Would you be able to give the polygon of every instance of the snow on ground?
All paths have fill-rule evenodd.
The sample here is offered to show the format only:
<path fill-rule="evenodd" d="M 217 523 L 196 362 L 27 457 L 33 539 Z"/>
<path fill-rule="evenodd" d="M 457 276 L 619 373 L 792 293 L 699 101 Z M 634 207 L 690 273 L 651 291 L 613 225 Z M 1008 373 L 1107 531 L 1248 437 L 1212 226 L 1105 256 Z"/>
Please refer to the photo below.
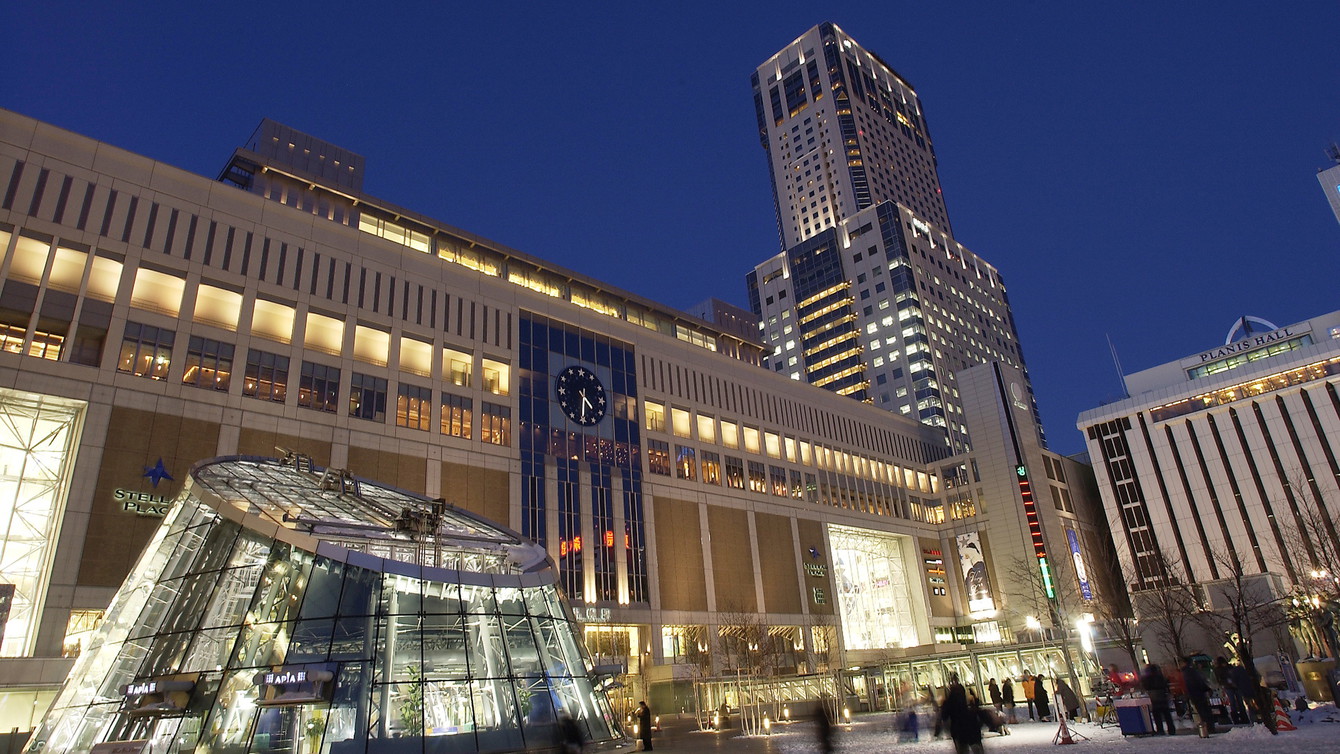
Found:
<path fill-rule="evenodd" d="M 987 732 L 984 738 L 984 751 L 989 752 L 1031 752 L 1054 751 L 1061 754 L 1205 754 L 1242 751 L 1257 754 L 1284 752 L 1291 754 L 1335 754 L 1340 751 L 1340 715 L 1334 705 L 1327 704 L 1302 715 L 1291 713 L 1298 730 L 1272 735 L 1263 726 L 1237 727 L 1205 739 L 1198 738 L 1189 720 L 1177 720 L 1179 734 L 1175 736 L 1122 737 L 1119 727 L 1100 728 L 1097 724 L 1079 723 L 1071 726 L 1073 731 L 1088 737 L 1087 741 L 1078 740 L 1074 748 L 1055 748 L 1052 744 L 1058 724 L 1027 722 L 1011 726 L 1011 736 L 1000 736 Z M 840 726 L 837 741 L 838 752 L 929 754 L 933 752 L 953 752 L 953 746 L 948 738 L 933 739 L 925 729 L 917 743 L 899 742 L 889 716 L 864 716 L 850 726 Z M 773 743 L 781 754 L 808 754 L 817 750 L 813 727 L 807 724 L 786 727 L 784 732 L 774 734 Z"/>

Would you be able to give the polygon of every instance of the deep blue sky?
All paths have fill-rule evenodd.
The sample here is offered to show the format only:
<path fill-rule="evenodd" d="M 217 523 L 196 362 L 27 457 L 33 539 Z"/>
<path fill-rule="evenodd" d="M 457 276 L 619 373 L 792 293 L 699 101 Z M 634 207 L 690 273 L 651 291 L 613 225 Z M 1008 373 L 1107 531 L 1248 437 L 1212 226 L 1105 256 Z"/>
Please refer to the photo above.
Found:
<path fill-rule="evenodd" d="M 1335 309 L 1340 231 L 1315 178 L 1328 142 L 1340 139 L 1339 5 L 1333 2 L 943 3 L 685 2 L 645 10 L 632 3 L 505 4 L 415 3 L 412 10 L 384 10 L 366 3 L 149 3 L 21 2 L 6 9 L 3 106 L 211 177 L 265 115 L 366 156 L 366 190 L 378 196 L 678 308 L 713 295 L 745 306 L 743 275 L 779 249 L 771 192 L 754 120 L 749 75 L 759 63 L 819 21 L 832 20 L 895 67 L 919 91 L 940 160 L 941 178 L 957 239 L 998 267 L 1007 279 L 1026 356 L 1055 449 L 1081 450 L 1076 414 L 1120 393 L 1105 336 L 1110 335 L 1128 373 L 1220 343 L 1234 318 L 1248 312 L 1284 325 Z"/>

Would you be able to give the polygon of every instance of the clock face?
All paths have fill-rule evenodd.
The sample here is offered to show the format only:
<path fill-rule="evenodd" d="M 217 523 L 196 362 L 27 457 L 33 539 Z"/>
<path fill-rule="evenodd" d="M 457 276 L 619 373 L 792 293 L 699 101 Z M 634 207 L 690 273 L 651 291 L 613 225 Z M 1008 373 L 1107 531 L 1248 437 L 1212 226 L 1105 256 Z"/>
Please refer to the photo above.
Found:
<path fill-rule="evenodd" d="M 555 379 L 555 386 L 557 401 L 564 414 L 574 422 L 582 426 L 593 426 L 602 420 L 607 410 L 607 398 L 605 390 L 595 373 L 581 366 L 571 366 L 564 369 Z"/>

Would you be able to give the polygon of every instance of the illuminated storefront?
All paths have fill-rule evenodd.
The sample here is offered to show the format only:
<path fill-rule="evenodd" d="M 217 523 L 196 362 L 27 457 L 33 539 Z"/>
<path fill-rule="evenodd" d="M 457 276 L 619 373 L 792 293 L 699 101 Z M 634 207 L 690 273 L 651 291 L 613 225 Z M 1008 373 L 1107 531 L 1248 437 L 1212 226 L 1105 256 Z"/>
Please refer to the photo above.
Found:
<path fill-rule="evenodd" d="M 829 531 L 844 641 L 847 650 L 870 650 L 920 645 L 911 597 L 913 582 L 909 576 L 903 549 L 910 538 L 848 527 L 832 526 Z"/>
<path fill-rule="evenodd" d="M 298 753 L 508 751 L 552 743 L 559 714 L 571 714 L 592 741 L 610 740 L 621 735 L 604 695 L 595 684 L 571 614 L 560 593 L 546 551 L 469 513 L 314 465 L 303 456 L 281 461 L 237 457 L 204 462 L 193 468 L 189 482 L 112 604 L 32 743 L 45 752 L 77 752 L 107 741 L 144 741 L 150 754 L 188 750 Z"/>
<path fill-rule="evenodd" d="M 45 592 L 55 540 L 65 508 L 69 475 L 84 409 L 82 402 L 12 391 L 0 391 L 0 606 L 0 656 L 15 657 L 31 652 L 35 634 L 35 621 L 41 610 L 41 597 Z"/>

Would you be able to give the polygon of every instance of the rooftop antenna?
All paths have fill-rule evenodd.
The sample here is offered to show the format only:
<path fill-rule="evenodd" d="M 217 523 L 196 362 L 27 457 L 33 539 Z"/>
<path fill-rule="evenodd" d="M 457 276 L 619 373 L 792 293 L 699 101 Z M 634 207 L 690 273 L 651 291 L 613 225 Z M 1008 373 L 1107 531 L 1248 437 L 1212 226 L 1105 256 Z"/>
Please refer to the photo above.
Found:
<path fill-rule="evenodd" d="M 1333 142 L 1326 149 L 1327 157 L 1337 164 L 1340 164 L 1340 144 Z"/>
<path fill-rule="evenodd" d="M 1129 392 L 1125 380 L 1124 372 L 1120 363 L 1116 348 L 1109 334 L 1106 335 L 1107 340 L 1114 365 L 1121 386 L 1123 398 L 1129 398 Z"/>

